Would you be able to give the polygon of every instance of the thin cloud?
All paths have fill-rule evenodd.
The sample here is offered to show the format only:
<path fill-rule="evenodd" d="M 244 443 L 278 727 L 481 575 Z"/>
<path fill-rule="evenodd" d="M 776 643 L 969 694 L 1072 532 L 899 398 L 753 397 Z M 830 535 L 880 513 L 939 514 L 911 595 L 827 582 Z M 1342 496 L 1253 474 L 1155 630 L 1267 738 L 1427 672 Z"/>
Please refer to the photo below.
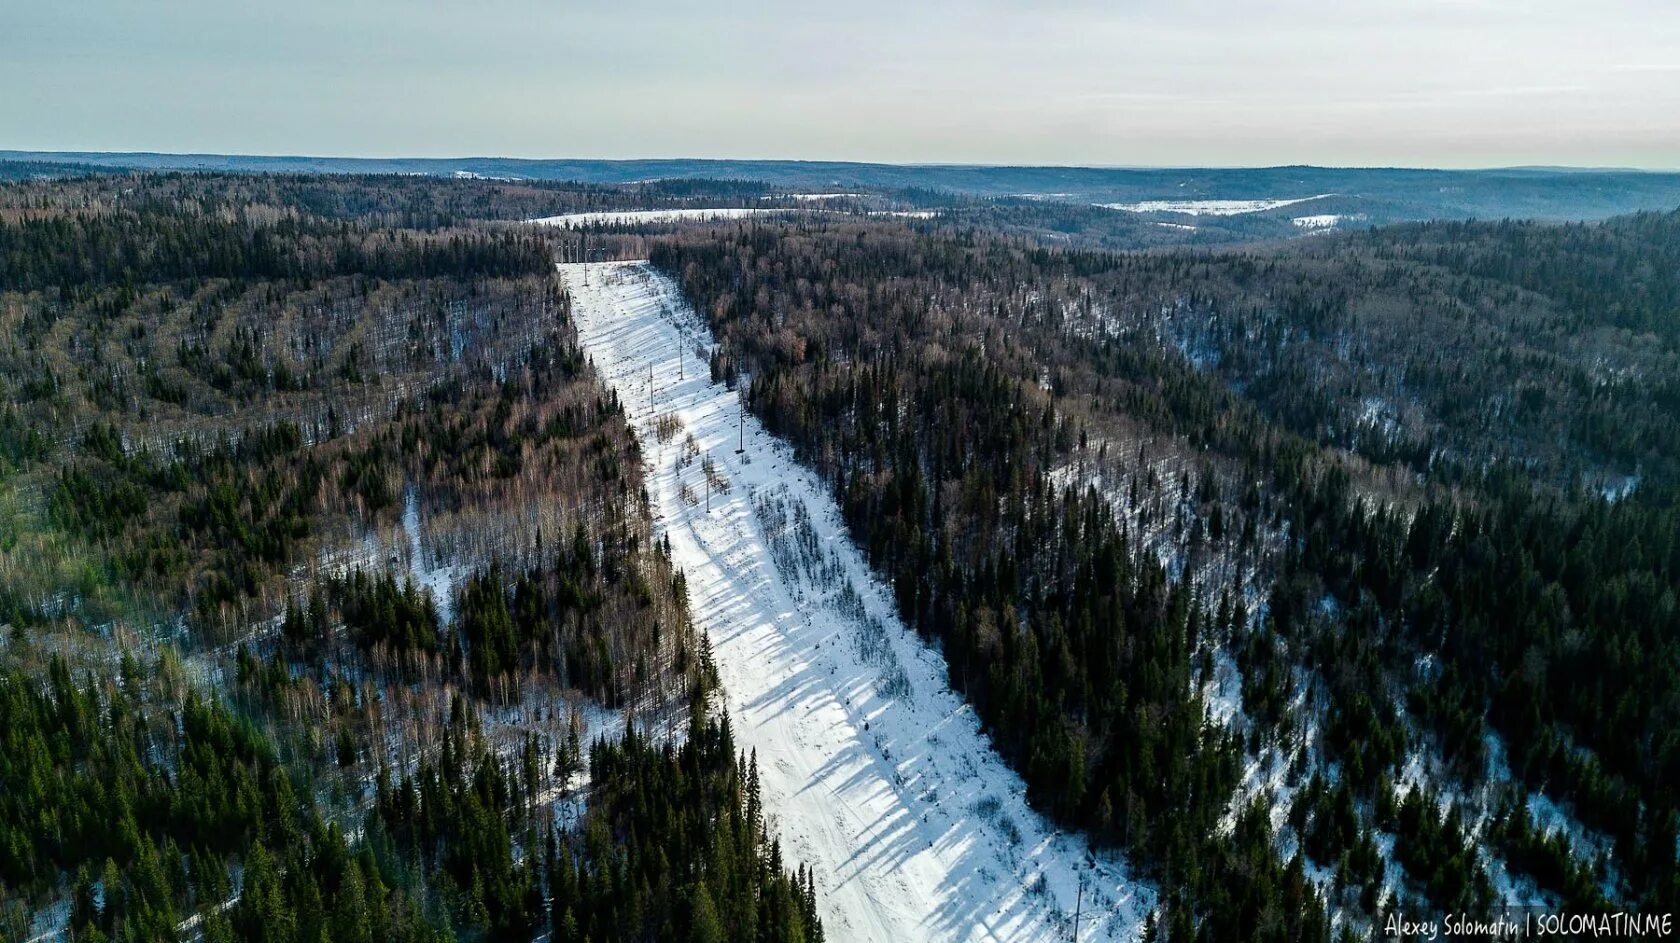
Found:
<path fill-rule="evenodd" d="M 392 0 L 295 0 L 280 7 L 193 0 L 82 0 L 76 3 L 13 3 L 0 14 L 0 86 L 30 92 L 0 97 L 0 147 L 398 155 L 489 153 L 536 157 L 762 156 L 919 162 L 1138 164 L 1417 163 L 1460 167 L 1494 153 L 1511 162 L 1674 166 L 1680 155 L 1680 5 L 1666 0 L 1374 0 L 1335 5 L 1309 0 L 1138 0 L 1131 2 L 989 0 L 832 4 L 631 0 L 613 8 L 538 0 L 488 0 L 477 7 Z"/>

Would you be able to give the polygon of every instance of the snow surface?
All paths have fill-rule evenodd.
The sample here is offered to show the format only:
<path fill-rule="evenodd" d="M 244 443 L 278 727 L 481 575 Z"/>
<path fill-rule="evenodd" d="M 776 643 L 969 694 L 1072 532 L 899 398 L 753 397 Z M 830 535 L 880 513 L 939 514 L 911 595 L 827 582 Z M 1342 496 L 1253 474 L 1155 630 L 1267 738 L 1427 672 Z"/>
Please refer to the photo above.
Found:
<path fill-rule="evenodd" d="M 68 895 L 56 901 L 52 905 L 33 914 L 28 931 L 31 935 L 25 938 L 24 943 L 48 943 L 55 940 L 68 939 L 68 934 L 72 905 L 71 899 Z"/>
<path fill-rule="evenodd" d="M 992 750 L 972 711 L 947 685 L 944 659 L 907 630 L 846 532 L 830 492 L 743 408 L 737 393 L 710 383 L 706 357 L 713 340 L 672 282 L 641 261 L 591 265 L 585 287 L 581 264 L 561 265 L 584 347 L 606 382 L 616 390 L 642 442 L 656 530 L 669 538 L 675 562 L 685 573 L 696 624 L 709 633 L 739 746 L 756 752 L 771 827 L 787 858 L 814 866 L 827 939 L 838 941 L 1048 940 L 1069 938 L 1076 906 L 1082 911 L 1079 940 L 1134 940 L 1157 895 L 1112 854 L 1091 854 L 1082 838 L 1057 831 L 1026 806 L 1023 783 Z M 675 416 L 682 428 L 661 441 L 655 421 Z"/>
<path fill-rule="evenodd" d="M 1291 221 L 1295 227 L 1312 230 L 1333 228 L 1344 218 L 1338 214 L 1319 214 L 1293 217 Z"/>
<path fill-rule="evenodd" d="M 915 219 L 929 219 L 936 218 L 939 214 L 938 210 L 880 210 L 871 212 L 867 215 Z"/>
<path fill-rule="evenodd" d="M 1641 476 L 1636 474 L 1617 477 L 1602 486 L 1600 492 L 1606 502 L 1613 503 L 1625 499 L 1636 491 L 1641 481 Z"/>
<path fill-rule="evenodd" d="M 687 221 L 713 221 L 737 219 L 766 214 L 784 214 L 837 213 L 831 209 L 772 207 L 728 207 L 724 208 L 690 208 L 585 212 L 530 219 L 529 223 L 575 229 L 598 225 L 613 226 L 630 226 Z M 938 210 L 877 210 L 867 212 L 869 216 L 915 219 L 930 219 L 940 215 Z M 795 194 L 792 199 L 815 203 L 830 198 L 849 197 L 855 194 Z"/>
<path fill-rule="evenodd" d="M 431 566 L 426 565 L 428 557 L 422 545 L 418 495 L 411 485 L 405 492 L 404 507 L 401 522 L 407 544 L 409 578 L 419 587 L 430 593 L 442 622 L 447 625 L 453 622 L 453 609 L 456 583 L 465 575 L 459 571 L 463 568 L 433 558 Z"/>
<path fill-rule="evenodd" d="M 693 220 L 718 220 L 742 218 L 755 215 L 785 213 L 798 211 L 779 208 L 749 207 L 731 207 L 727 208 L 679 208 L 648 210 L 601 211 L 568 214 L 532 219 L 531 223 L 568 228 L 579 228 L 596 225 L 627 226 Z"/>
<path fill-rule="evenodd" d="M 1322 198 L 1334 194 L 1321 194 L 1313 196 L 1299 198 L 1277 199 L 1221 200 L 1153 200 L 1130 203 L 1104 203 L 1095 205 L 1105 208 L 1133 212 L 1163 212 L 1197 216 L 1201 215 L 1218 216 L 1238 215 L 1269 210 Z"/>

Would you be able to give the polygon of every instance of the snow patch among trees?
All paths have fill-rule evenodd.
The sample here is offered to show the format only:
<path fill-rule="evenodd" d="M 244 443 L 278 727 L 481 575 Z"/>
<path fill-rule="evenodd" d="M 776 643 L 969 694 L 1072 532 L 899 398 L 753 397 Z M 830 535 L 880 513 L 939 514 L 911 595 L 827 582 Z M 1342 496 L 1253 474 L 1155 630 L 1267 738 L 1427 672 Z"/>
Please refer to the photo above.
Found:
<path fill-rule="evenodd" d="M 1265 211 L 1320 199 L 1335 194 L 1319 194 L 1307 197 L 1274 199 L 1149 200 L 1129 203 L 1109 203 L 1095 204 L 1101 207 L 1129 212 L 1148 213 L 1164 212 L 1195 216 L 1233 216 Z"/>

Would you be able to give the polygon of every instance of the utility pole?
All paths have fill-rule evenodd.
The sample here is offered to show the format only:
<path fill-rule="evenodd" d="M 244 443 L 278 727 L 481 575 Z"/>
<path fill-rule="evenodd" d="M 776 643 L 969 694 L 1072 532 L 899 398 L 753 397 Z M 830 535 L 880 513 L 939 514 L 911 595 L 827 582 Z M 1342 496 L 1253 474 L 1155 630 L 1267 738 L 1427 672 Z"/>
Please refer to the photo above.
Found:
<path fill-rule="evenodd" d="M 748 391 L 746 385 L 741 385 L 738 390 L 739 421 L 738 436 L 738 447 L 736 451 L 738 455 L 744 454 L 744 420 L 748 405 Z"/>
<path fill-rule="evenodd" d="M 1082 870 L 1079 877 L 1078 892 L 1076 900 L 1076 911 L 1073 929 L 1073 939 L 1074 943 L 1078 943 L 1080 922 L 1082 910 L 1082 901 L 1086 883 L 1086 877 Z"/>

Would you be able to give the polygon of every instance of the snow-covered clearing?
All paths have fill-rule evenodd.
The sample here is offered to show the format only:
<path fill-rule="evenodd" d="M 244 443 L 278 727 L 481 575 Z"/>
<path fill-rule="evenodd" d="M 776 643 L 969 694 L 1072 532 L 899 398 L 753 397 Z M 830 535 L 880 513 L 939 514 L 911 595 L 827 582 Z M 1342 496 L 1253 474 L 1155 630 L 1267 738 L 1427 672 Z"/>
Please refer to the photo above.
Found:
<path fill-rule="evenodd" d="M 748 207 L 730 207 L 726 208 L 681 208 L 585 212 L 532 219 L 531 223 L 568 228 L 580 228 L 597 225 L 624 226 L 696 220 L 726 220 L 766 214 L 782 214 L 799 211 L 782 208 Z"/>
<path fill-rule="evenodd" d="M 1090 853 L 1081 837 L 1059 833 L 1025 805 L 1023 782 L 993 752 L 970 708 L 948 688 L 943 658 L 907 630 L 846 532 L 829 490 L 744 410 L 736 393 L 710 382 L 706 358 L 712 337 L 669 280 L 641 261 L 592 265 L 561 265 L 584 346 L 605 381 L 617 391 L 643 445 L 656 530 L 669 538 L 675 561 L 686 574 L 694 618 L 709 633 L 739 745 L 757 752 L 766 807 L 788 860 L 815 866 L 825 930 L 834 941 L 1050 940 L 1068 938 L 1079 906 L 1081 940 L 1133 940 L 1156 895 L 1112 855 Z"/>
<path fill-rule="evenodd" d="M 573 229 L 595 226 L 631 226 L 690 221 L 724 221 L 770 214 L 838 214 L 839 210 L 799 207 L 735 207 L 710 209 L 694 208 L 586 212 L 531 219 L 529 223 Z M 939 210 L 874 210 L 866 212 L 867 216 L 913 219 L 932 219 L 939 215 Z M 819 203 L 830 198 L 851 197 L 855 194 L 792 194 L 793 199 L 811 203 Z"/>
<path fill-rule="evenodd" d="M 1280 199 L 1212 200 L 1152 200 L 1129 203 L 1103 203 L 1095 205 L 1105 208 L 1131 212 L 1148 213 L 1164 212 L 1196 216 L 1204 215 L 1215 216 L 1239 215 L 1269 210 L 1323 198 L 1334 194 L 1320 194 L 1315 196 Z"/>
<path fill-rule="evenodd" d="M 454 179 L 467 180 L 480 180 L 513 182 L 525 179 L 517 176 L 499 175 L 488 175 L 466 170 L 456 170 L 453 174 Z"/>
<path fill-rule="evenodd" d="M 405 490 L 404 507 L 401 522 L 407 544 L 409 578 L 430 593 L 445 626 L 453 621 L 453 608 L 456 584 L 462 580 L 461 568 L 437 559 L 435 553 L 428 563 L 428 556 L 422 544 L 418 496 L 412 485 Z"/>

